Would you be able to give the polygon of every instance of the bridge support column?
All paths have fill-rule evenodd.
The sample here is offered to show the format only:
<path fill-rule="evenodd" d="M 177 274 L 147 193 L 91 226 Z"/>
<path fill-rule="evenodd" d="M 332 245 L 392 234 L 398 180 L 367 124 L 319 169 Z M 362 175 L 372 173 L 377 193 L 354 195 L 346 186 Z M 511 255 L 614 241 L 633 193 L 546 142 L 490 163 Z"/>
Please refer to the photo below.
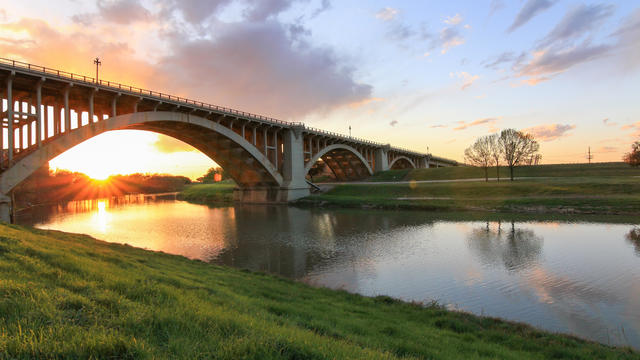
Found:
<path fill-rule="evenodd" d="M 303 128 L 298 125 L 284 131 L 283 136 L 283 165 L 282 172 L 284 181 L 280 196 L 280 200 L 284 202 L 292 201 L 310 195 L 309 185 L 305 182 L 304 150 L 304 143 L 302 131 Z"/>
<path fill-rule="evenodd" d="M 389 166 L 387 153 L 390 148 L 390 145 L 385 145 L 384 147 L 378 148 L 376 149 L 375 156 L 375 167 L 374 172 L 377 172 L 389 170 Z"/>
<path fill-rule="evenodd" d="M 13 203 L 11 197 L 0 193 L 0 223 L 12 223 L 13 217 Z"/>

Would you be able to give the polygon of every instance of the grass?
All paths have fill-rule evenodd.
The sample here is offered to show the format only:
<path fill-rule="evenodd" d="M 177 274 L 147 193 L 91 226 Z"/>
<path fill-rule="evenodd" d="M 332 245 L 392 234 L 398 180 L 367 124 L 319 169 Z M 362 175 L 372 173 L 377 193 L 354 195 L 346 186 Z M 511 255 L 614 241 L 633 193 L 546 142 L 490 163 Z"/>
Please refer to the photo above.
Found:
<path fill-rule="evenodd" d="M 575 164 L 560 164 L 517 167 L 514 172 L 515 177 L 596 177 L 619 176 L 640 176 L 640 169 L 632 167 L 622 162 L 617 162 L 613 163 Z M 369 181 L 434 180 L 466 179 L 477 178 L 484 178 L 484 170 L 481 168 L 466 166 L 449 167 L 425 169 L 399 170 L 394 170 L 381 172 L 373 176 Z M 509 169 L 506 167 L 500 167 L 500 177 L 506 180 L 509 176 Z M 489 177 L 496 177 L 496 169 L 493 167 L 488 170 Z"/>
<path fill-rule="evenodd" d="M 0 358 L 201 358 L 232 359 L 248 358 L 273 359 L 416 359 L 420 358 L 439 359 L 563 359 L 638 359 L 640 355 L 629 348 L 614 348 L 569 336 L 540 331 L 526 325 L 446 310 L 434 304 L 424 306 L 402 302 L 386 297 L 369 298 L 344 292 L 318 288 L 272 276 L 217 266 L 176 256 L 97 241 L 87 236 L 0 224 Z"/>
<path fill-rule="evenodd" d="M 233 201 L 233 190 L 236 186 L 234 182 L 230 181 L 222 181 L 222 182 L 210 184 L 194 184 L 186 186 L 179 194 L 179 198 L 192 202 L 207 203 L 216 202 L 221 202 L 228 203 Z"/>
<path fill-rule="evenodd" d="M 378 184 L 340 185 L 325 193 L 308 197 L 298 201 L 298 205 L 324 206 L 369 207 L 416 209 L 451 211 L 466 210 L 512 212 L 544 212 L 610 214 L 640 214 L 640 177 L 589 176 L 581 177 L 577 176 L 520 180 L 516 181 L 492 182 L 477 181 L 472 182 L 420 183 Z"/>

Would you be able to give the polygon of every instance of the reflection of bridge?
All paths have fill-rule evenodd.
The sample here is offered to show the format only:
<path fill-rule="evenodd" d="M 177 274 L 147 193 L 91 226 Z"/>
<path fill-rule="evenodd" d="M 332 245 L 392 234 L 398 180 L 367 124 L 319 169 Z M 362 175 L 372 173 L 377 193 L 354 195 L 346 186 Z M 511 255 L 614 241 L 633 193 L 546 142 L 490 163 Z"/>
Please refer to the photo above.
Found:
<path fill-rule="evenodd" d="M 13 188 L 46 162 L 74 146 L 101 133 L 112 130 L 129 129 L 147 130 L 171 136 L 195 147 L 226 169 L 239 186 L 235 194 L 237 200 L 251 202 L 273 202 L 293 200 L 310 193 L 304 177 L 316 162 L 324 162 L 340 181 L 356 180 L 372 175 L 374 171 L 401 168 L 419 168 L 457 165 L 454 161 L 308 127 L 300 123 L 292 123 L 151 91 L 65 72 L 0 58 L 0 76 L 6 85 L 2 94 L 3 104 L 0 168 L 0 220 L 8 220 L 10 205 L 9 195 Z"/>

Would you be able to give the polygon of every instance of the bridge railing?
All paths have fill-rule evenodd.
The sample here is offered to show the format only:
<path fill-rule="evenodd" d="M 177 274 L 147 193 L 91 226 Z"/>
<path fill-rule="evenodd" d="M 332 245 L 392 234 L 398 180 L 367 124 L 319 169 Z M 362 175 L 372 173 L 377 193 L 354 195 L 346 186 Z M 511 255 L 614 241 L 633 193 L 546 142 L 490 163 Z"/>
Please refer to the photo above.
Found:
<path fill-rule="evenodd" d="M 58 77 L 62 79 L 68 79 L 76 81 L 81 81 L 93 86 L 98 85 L 107 87 L 116 90 L 127 91 L 131 94 L 149 96 L 162 100 L 166 100 L 188 104 L 200 107 L 206 109 L 219 111 L 242 116 L 286 126 L 299 125 L 304 125 L 299 122 L 289 122 L 269 117 L 220 106 L 160 92 L 136 87 L 115 82 L 103 80 L 97 80 L 92 77 L 32 64 L 16 60 L 8 59 L 0 57 L 0 64 L 4 64 L 16 68 L 24 69 Z"/>

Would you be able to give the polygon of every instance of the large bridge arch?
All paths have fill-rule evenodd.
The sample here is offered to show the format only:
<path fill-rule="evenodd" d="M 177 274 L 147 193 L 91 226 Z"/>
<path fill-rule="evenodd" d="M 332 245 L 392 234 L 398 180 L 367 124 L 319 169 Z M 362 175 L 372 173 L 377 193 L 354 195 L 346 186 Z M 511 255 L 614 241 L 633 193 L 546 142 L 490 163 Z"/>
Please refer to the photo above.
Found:
<path fill-rule="evenodd" d="M 263 153 L 237 133 L 226 127 L 205 118 L 184 113 L 172 112 L 139 112 L 116 116 L 85 126 L 75 129 L 44 142 L 42 146 L 20 158 L 0 175 L 0 193 L 7 194 L 36 170 L 50 160 L 81 143 L 107 131 L 131 129 L 152 131 L 173 137 L 193 146 L 225 168 L 240 187 L 279 187 L 283 185 L 283 177 Z"/>
<path fill-rule="evenodd" d="M 416 167 L 415 163 L 409 158 L 405 156 L 398 156 L 389 164 L 389 169 L 395 170 L 398 169 L 404 169 L 411 168 L 415 169 Z"/>
<path fill-rule="evenodd" d="M 307 175 L 316 162 L 322 159 L 336 176 L 338 181 L 356 180 L 373 175 L 373 171 L 368 163 L 361 153 L 352 147 L 344 144 L 333 144 L 327 146 L 314 155 L 305 165 L 305 173 Z"/>

